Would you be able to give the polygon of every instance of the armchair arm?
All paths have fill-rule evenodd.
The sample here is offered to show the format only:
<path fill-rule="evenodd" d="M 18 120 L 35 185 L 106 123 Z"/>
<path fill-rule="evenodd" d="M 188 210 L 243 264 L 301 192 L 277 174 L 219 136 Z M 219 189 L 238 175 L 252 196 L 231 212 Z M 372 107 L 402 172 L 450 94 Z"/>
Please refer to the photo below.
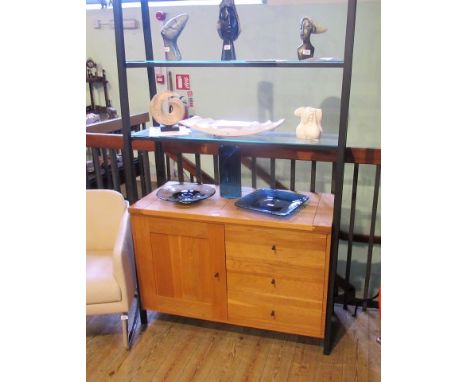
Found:
<path fill-rule="evenodd" d="M 113 250 L 113 256 L 114 276 L 122 291 L 122 301 L 129 309 L 131 302 L 132 302 L 136 287 L 135 272 L 132 236 L 130 226 L 129 212 L 126 209 L 123 215 L 121 221 L 116 241 Z"/>

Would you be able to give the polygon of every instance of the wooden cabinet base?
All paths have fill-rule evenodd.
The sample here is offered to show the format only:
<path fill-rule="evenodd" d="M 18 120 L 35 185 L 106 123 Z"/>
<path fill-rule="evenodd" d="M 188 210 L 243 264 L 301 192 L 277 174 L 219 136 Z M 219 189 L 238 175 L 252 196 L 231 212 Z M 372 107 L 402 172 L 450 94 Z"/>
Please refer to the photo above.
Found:
<path fill-rule="evenodd" d="M 294 215 L 284 218 L 254 213 L 236 208 L 233 200 L 220 198 L 218 189 L 214 196 L 197 204 L 185 206 L 159 200 L 153 192 L 130 207 L 136 261 L 143 308 L 172 314 L 270 330 L 324 338 L 331 228 L 333 211 L 333 195 L 311 193 L 307 204 Z M 243 188 L 243 194 L 249 193 L 253 189 Z"/>

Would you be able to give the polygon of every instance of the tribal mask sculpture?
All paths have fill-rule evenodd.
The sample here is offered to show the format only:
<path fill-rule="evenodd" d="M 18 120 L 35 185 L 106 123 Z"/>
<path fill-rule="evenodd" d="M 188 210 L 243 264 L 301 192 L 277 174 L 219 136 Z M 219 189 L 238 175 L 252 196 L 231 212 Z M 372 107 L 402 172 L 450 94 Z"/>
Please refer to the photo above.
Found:
<path fill-rule="evenodd" d="M 237 11 L 233 0 L 222 0 L 219 6 L 219 17 L 217 27 L 218 34 L 223 41 L 221 60 L 236 60 L 236 56 L 234 42 L 238 37 L 241 31 Z"/>

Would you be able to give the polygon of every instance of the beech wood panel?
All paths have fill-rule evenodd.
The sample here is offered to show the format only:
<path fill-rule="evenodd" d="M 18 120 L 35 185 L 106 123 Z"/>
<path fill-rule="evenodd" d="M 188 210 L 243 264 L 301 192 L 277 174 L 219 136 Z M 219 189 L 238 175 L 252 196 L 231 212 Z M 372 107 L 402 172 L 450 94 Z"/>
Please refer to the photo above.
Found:
<path fill-rule="evenodd" d="M 329 266 L 331 246 L 331 235 L 327 235 L 327 246 L 326 250 L 327 256 L 325 257 L 324 280 L 323 298 L 322 301 L 323 305 L 322 318 L 322 335 L 324 338 L 325 332 L 326 313 L 328 290 L 329 270 Z"/>
<path fill-rule="evenodd" d="M 228 316 L 229 322 L 267 329 L 299 334 L 310 335 L 322 338 L 322 310 L 320 304 L 308 303 L 302 300 L 302 306 L 298 306 L 297 300 L 295 306 L 291 300 L 286 304 L 285 300 L 262 296 L 260 300 L 258 295 L 239 292 L 235 293 L 229 293 L 228 302 Z"/>
<path fill-rule="evenodd" d="M 147 220 L 148 222 L 148 229 L 152 232 L 154 232 L 166 235 L 185 236 L 203 239 L 207 239 L 209 234 L 208 233 L 211 226 L 209 223 L 199 222 L 191 222 L 189 223 L 185 221 L 173 219 L 157 218 L 151 218 Z"/>
<path fill-rule="evenodd" d="M 290 264 L 286 267 L 277 262 L 270 262 L 254 260 L 242 258 L 236 258 L 230 257 L 226 259 L 226 267 L 228 272 L 239 272 L 256 275 L 262 275 L 270 277 L 282 277 L 297 280 L 316 282 L 323 282 L 324 278 L 324 266 L 314 268 L 299 266 L 297 266 Z"/>
<path fill-rule="evenodd" d="M 330 194 L 321 194 L 320 200 L 318 204 L 313 223 L 315 227 L 332 227 L 333 217 L 334 199 L 334 195 Z"/>
<path fill-rule="evenodd" d="M 228 260 L 242 259 L 251 260 L 255 260 L 271 264 L 281 268 L 290 266 L 299 267 L 323 268 L 325 261 L 326 239 L 326 235 L 313 234 L 289 230 L 282 230 L 251 227 L 252 226 L 226 225 L 226 255 Z"/>
<path fill-rule="evenodd" d="M 312 282 L 300 280 L 296 280 L 278 277 L 262 276 L 230 271 L 227 276 L 228 298 L 231 292 L 241 291 L 245 293 L 276 297 L 285 299 L 298 300 L 305 300 L 319 304 L 321 310 L 324 289 L 324 285 L 323 281 Z"/>
<path fill-rule="evenodd" d="M 146 244 L 138 246 L 137 257 L 141 259 L 137 264 L 141 281 L 147 280 L 140 288 L 145 288 L 146 297 L 144 307 L 148 309 L 194 317 L 209 319 L 225 320 L 227 316 L 225 259 L 224 246 L 224 225 L 193 222 L 189 223 L 176 220 L 143 217 L 138 215 L 137 223 L 140 219 L 146 220 L 143 228 L 148 234 L 138 236 L 139 240 L 144 240 Z"/>
<path fill-rule="evenodd" d="M 333 195 L 316 193 L 310 193 L 308 203 L 296 214 L 283 218 L 250 212 L 236 207 L 233 200 L 220 198 L 218 186 L 214 186 L 217 193 L 201 203 L 185 206 L 160 200 L 154 193 L 149 194 L 130 207 L 140 283 L 144 308 L 157 311 L 191 317 L 323 338 L 327 292 L 331 224 L 333 208 Z M 252 191 L 250 187 L 243 187 L 243 195 Z"/>
<path fill-rule="evenodd" d="M 192 205 L 183 205 L 176 203 L 171 203 L 161 200 L 156 196 L 156 192 L 152 192 L 132 205 L 129 210 L 132 215 L 140 214 L 148 216 L 161 217 L 183 220 L 224 223 L 264 227 L 276 229 L 285 229 L 299 231 L 312 232 L 322 234 L 329 234 L 331 231 L 331 225 L 327 226 L 325 222 L 321 225 L 315 225 L 314 219 L 322 198 L 325 196 L 326 200 L 330 200 L 334 196 L 329 194 L 309 193 L 304 193 L 310 198 L 301 209 L 297 213 L 284 217 L 279 217 L 266 214 L 254 213 L 235 206 L 235 200 L 222 198 L 219 192 L 219 187 L 214 185 L 208 185 L 215 189 L 215 194 L 201 203 L 196 203 Z M 242 195 L 246 195 L 255 189 L 248 187 L 242 187 Z M 166 185 L 178 184 L 178 182 L 168 182 Z M 329 213 L 329 210 L 324 210 L 324 213 Z"/>
<path fill-rule="evenodd" d="M 143 309 L 150 309 L 156 305 L 156 287 L 155 276 L 151 266 L 153 262 L 150 237 L 150 232 L 147 226 L 147 222 L 145 217 L 136 215 L 131 215 L 131 223 L 136 265 L 138 273 L 139 287 Z"/>

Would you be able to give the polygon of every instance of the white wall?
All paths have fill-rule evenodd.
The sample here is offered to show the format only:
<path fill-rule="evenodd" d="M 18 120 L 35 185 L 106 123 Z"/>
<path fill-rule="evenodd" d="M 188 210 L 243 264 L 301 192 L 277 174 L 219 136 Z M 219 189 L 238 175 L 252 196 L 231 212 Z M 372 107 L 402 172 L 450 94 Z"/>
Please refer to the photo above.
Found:
<path fill-rule="evenodd" d="M 259 119 L 260 113 L 257 97 L 259 83 L 263 81 L 272 82 L 274 105 L 273 119 L 286 118 L 286 123 L 280 129 L 293 131 L 298 122 L 292 111 L 298 106 L 307 105 L 324 108 L 324 130 L 331 132 L 337 132 L 341 77 L 342 69 L 269 69 L 175 68 L 172 73 L 190 73 L 197 114 L 216 118 Z M 311 0 L 309 5 L 237 5 L 242 31 L 235 45 L 238 59 L 296 59 L 296 47 L 301 43 L 299 36 L 299 19 L 307 14 L 329 29 L 325 34 L 311 36 L 316 50 L 315 56 L 343 56 L 346 15 L 346 1 L 331 1 L 327 3 Z M 380 147 L 380 1 L 370 1 L 358 1 L 358 6 L 348 138 L 348 145 L 364 147 Z M 183 58 L 198 60 L 220 58 L 221 41 L 216 31 L 218 6 L 150 8 L 154 52 L 156 60 L 163 58 L 160 24 L 155 17 L 156 10 L 166 11 L 169 18 L 181 13 L 188 13 L 190 18 L 185 29 L 179 38 L 179 45 Z M 94 30 L 96 20 L 107 22 L 113 18 L 112 9 L 87 11 L 87 54 L 106 69 L 111 86 L 109 95 L 115 107 L 119 108 L 118 84 L 115 55 L 114 30 L 107 26 Z M 145 69 L 132 69 L 127 71 L 129 84 L 130 110 L 134 113 L 148 110 L 149 96 Z M 144 58 L 144 47 L 141 27 L 137 30 L 125 30 L 127 60 Z M 124 17 L 138 19 L 141 26 L 141 17 L 139 8 L 124 9 Z"/>

